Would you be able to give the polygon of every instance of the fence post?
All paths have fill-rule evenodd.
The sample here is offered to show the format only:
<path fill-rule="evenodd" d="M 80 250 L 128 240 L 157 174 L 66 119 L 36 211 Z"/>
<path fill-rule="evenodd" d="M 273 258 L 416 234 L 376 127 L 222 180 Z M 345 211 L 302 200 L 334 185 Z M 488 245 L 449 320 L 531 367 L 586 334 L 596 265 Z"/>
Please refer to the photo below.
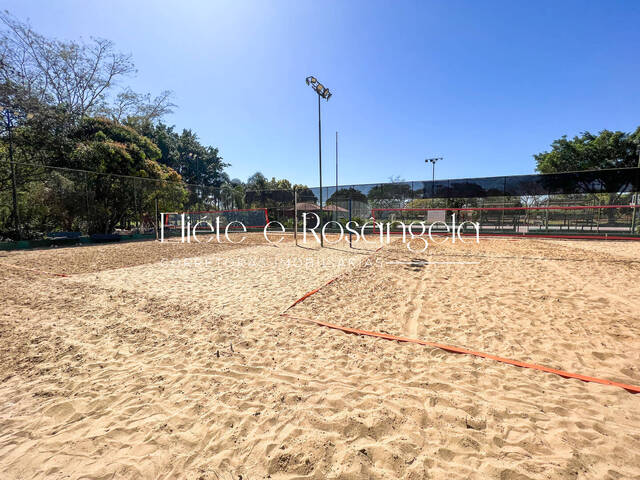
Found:
<path fill-rule="evenodd" d="M 297 228 L 298 230 L 297 223 L 297 207 L 298 203 L 297 198 L 297 190 L 294 186 L 294 237 L 296 247 L 297 245 Z"/>
<path fill-rule="evenodd" d="M 136 180 L 134 177 L 133 182 L 133 186 L 134 206 L 135 214 L 136 218 L 135 223 L 136 221 L 136 227 L 139 227 L 139 214 L 137 197 L 136 186 Z"/>
<path fill-rule="evenodd" d="M 353 221 L 352 220 L 352 198 L 351 193 L 350 193 L 348 205 L 349 209 L 349 222 Z M 352 247 L 352 233 L 353 232 L 349 231 L 349 243 L 351 249 Z"/>
<path fill-rule="evenodd" d="M 633 209 L 632 207 L 631 229 L 631 235 L 635 234 L 636 224 L 636 206 L 639 202 L 640 198 L 640 193 L 636 192 L 632 195 L 632 201 Z"/>
<path fill-rule="evenodd" d="M 85 195 L 86 213 L 86 227 L 87 231 L 83 233 L 88 233 L 89 229 L 90 217 L 90 206 L 89 202 L 88 183 L 88 176 L 87 172 L 84 172 Z"/>
<path fill-rule="evenodd" d="M 547 195 L 547 208 L 545 212 L 545 231 L 548 232 L 549 226 L 549 211 L 548 207 L 550 206 L 550 195 Z"/>
<path fill-rule="evenodd" d="M 16 231 L 19 240 L 21 240 L 21 223 L 20 219 L 18 203 L 17 198 L 17 185 L 16 166 L 12 160 L 10 163 L 11 167 L 12 189 L 13 215 L 15 231 Z M 10 149 L 12 148 L 12 144 L 10 142 Z"/>
<path fill-rule="evenodd" d="M 158 240 L 158 199 L 156 194 L 155 201 L 155 210 L 154 223 L 155 229 L 154 227 L 155 232 L 156 240 Z"/>

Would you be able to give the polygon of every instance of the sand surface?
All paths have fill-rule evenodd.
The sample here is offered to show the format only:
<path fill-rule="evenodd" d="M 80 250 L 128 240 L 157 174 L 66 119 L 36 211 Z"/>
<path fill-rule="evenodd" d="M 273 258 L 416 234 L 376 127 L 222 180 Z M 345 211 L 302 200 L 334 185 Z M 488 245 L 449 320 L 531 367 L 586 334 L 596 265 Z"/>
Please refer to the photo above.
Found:
<path fill-rule="evenodd" d="M 374 243 L 357 249 L 294 247 L 289 236 L 278 248 L 252 237 L 243 245 L 215 244 L 169 245 L 147 242 L 9 253 L 0 252 L 0 288 L 4 305 L 0 316 L 0 479 L 76 479 L 172 478 L 205 479 L 381 478 L 612 479 L 640 477 L 640 396 L 616 388 L 574 380 L 427 347 L 356 336 L 279 316 L 298 297 L 338 276 L 336 280 L 288 311 L 291 315 L 455 345 L 627 383 L 640 384 L 640 243 L 518 240 L 484 240 L 479 244 L 431 245 L 425 253 L 411 253 L 396 240 L 376 253 Z M 72 275 L 66 278 L 31 272 L 29 268 Z"/>

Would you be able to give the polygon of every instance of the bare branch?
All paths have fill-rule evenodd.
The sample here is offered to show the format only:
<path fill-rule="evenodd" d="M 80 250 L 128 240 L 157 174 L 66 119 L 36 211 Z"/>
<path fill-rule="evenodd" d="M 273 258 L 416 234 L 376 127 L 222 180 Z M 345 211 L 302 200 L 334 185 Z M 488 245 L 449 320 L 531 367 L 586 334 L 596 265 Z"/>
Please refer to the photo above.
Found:
<path fill-rule="evenodd" d="M 59 104 L 65 104 L 69 111 L 80 118 L 97 112 L 106 94 L 119 78 L 135 71 L 130 55 L 126 55 L 115 51 L 113 43 L 109 40 L 92 38 L 89 43 L 67 42 L 45 38 L 32 30 L 30 26 L 17 20 L 6 11 L 0 13 L 0 21 L 8 28 L 0 34 L 0 75 L 4 81 L 9 81 L 19 84 L 43 100 L 52 97 Z"/>
<path fill-rule="evenodd" d="M 171 113 L 176 106 L 171 100 L 173 95 L 172 91 L 164 91 L 151 100 L 150 94 L 139 94 L 127 88 L 117 95 L 111 107 L 104 107 L 100 112 L 101 115 L 109 117 L 118 122 L 123 123 L 126 121 L 132 122 L 136 121 L 151 122 L 158 120 L 165 115 Z"/>

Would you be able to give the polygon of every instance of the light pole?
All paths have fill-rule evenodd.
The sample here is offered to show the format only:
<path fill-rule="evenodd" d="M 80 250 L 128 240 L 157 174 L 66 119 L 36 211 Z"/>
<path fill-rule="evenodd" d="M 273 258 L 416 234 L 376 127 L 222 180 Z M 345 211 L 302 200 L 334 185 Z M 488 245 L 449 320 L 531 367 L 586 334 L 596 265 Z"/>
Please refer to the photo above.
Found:
<path fill-rule="evenodd" d="M 338 189 L 338 133 L 336 130 L 336 140 L 335 138 L 336 143 L 335 147 L 336 151 L 335 153 L 336 163 L 336 193 Z"/>
<path fill-rule="evenodd" d="M 432 165 L 432 198 L 434 197 L 435 181 L 435 164 L 439 161 L 443 160 L 443 158 L 441 157 L 434 157 L 436 158 L 431 158 L 425 159 L 425 163 L 431 163 Z"/>
<path fill-rule="evenodd" d="M 312 76 L 306 77 L 306 83 L 311 86 L 318 96 L 318 117 L 319 159 L 319 171 L 320 195 L 319 199 L 320 207 L 320 224 L 322 221 L 323 213 L 322 182 L 322 161 L 321 138 L 321 97 L 328 101 L 332 95 L 329 89 L 320 84 L 316 78 Z M 323 237 L 321 234 L 321 246 L 323 246 Z"/>
<path fill-rule="evenodd" d="M 337 222 L 338 218 L 338 211 L 337 206 L 338 194 L 337 196 L 338 188 L 338 133 L 336 130 L 336 151 L 335 155 L 336 159 L 336 187 L 334 195 L 335 195 L 335 200 L 334 204 L 336 205 L 335 214 L 335 219 Z"/>

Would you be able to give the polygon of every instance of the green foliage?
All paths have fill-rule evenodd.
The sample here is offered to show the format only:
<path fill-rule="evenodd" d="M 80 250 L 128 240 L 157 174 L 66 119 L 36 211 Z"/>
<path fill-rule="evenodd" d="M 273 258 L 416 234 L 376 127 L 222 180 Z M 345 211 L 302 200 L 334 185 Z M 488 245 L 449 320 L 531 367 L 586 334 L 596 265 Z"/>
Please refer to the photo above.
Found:
<path fill-rule="evenodd" d="M 256 172 L 248 178 L 245 186 L 247 190 L 266 190 L 268 187 L 268 181 L 266 177 L 260 172 Z"/>
<path fill-rule="evenodd" d="M 327 199 L 326 204 L 336 204 L 336 202 L 347 202 L 350 198 L 354 203 L 355 201 L 367 203 L 368 199 L 366 195 L 359 190 L 352 187 L 340 189 L 335 192 Z"/>
<path fill-rule="evenodd" d="M 315 203 L 318 199 L 306 185 L 291 185 L 290 181 L 286 179 L 276 179 L 274 176 L 270 181 L 260 172 L 256 172 L 248 178 L 247 183 L 243 185 L 239 184 L 235 180 L 235 186 L 236 190 L 243 190 L 246 203 L 244 208 L 271 208 L 280 207 L 283 205 L 293 205 L 294 201 L 294 188 L 298 193 L 298 203 L 305 202 Z"/>
<path fill-rule="evenodd" d="M 368 199 L 372 208 L 401 208 L 405 206 L 406 201 L 412 198 L 413 194 L 411 186 L 406 183 L 392 183 L 380 185 L 377 185 L 370 190 L 368 194 Z"/>
<path fill-rule="evenodd" d="M 144 211 L 152 211 L 151 203 L 157 198 L 162 200 L 168 206 L 181 207 L 187 196 L 187 191 L 180 183 L 182 179 L 179 174 L 172 169 L 157 162 L 161 155 L 161 150 L 147 138 L 141 135 L 132 128 L 118 124 L 108 119 L 84 119 L 73 136 L 78 143 L 71 157 L 73 163 L 87 170 L 115 175 L 92 175 L 86 179 L 86 188 L 93 194 L 89 204 L 92 210 L 88 216 L 88 232 L 110 233 L 117 225 L 121 224 L 131 212 L 131 207 L 140 208 Z M 116 175 L 129 175 L 153 180 L 157 182 L 136 181 L 135 179 L 123 178 Z"/>
<path fill-rule="evenodd" d="M 83 166 L 87 169 L 104 172 L 126 174 L 135 174 L 137 169 L 141 166 L 145 159 L 158 160 L 161 156 L 161 151 L 150 139 L 141 135 L 132 128 L 119 124 L 104 118 L 85 118 L 73 133 L 72 138 L 79 142 L 76 148 L 82 154 L 94 148 L 99 150 L 107 156 L 103 158 L 99 155 L 95 158 L 85 161 Z M 97 162 L 92 165 L 91 161 Z"/>
<path fill-rule="evenodd" d="M 224 168 L 230 165 L 223 161 L 217 148 L 202 145 L 194 132 L 188 129 L 183 130 L 181 135 L 174 131 L 174 127 L 160 123 L 156 125 L 146 123 L 135 127 L 138 132 L 146 137 L 157 146 L 160 152 L 159 162 L 177 171 L 186 183 L 213 188 L 219 188 L 228 178 L 224 173 Z"/>
<path fill-rule="evenodd" d="M 293 188 L 289 180 L 285 179 L 276 179 L 274 176 L 270 181 L 260 172 L 256 172 L 248 178 L 246 185 L 246 190 L 292 190 Z"/>
<path fill-rule="evenodd" d="M 307 186 L 302 184 L 293 185 L 297 192 L 298 203 L 304 202 L 313 203 L 317 203 L 318 199 L 311 189 Z"/>
<path fill-rule="evenodd" d="M 572 140 L 564 136 L 552 143 L 550 151 L 534 155 L 537 165 L 536 169 L 541 173 L 548 173 L 638 166 L 639 161 L 637 148 L 640 144 L 640 127 L 633 133 L 628 133 L 617 131 L 602 130 L 597 136 L 589 132 L 585 132 L 580 136 L 575 136 Z"/>
<path fill-rule="evenodd" d="M 480 206 L 478 199 L 474 198 L 430 198 L 428 199 L 415 199 L 407 203 L 406 208 L 453 208 L 476 207 Z M 500 197 L 504 199 L 508 197 Z"/>
<path fill-rule="evenodd" d="M 105 119 L 85 118 L 70 135 L 74 145 L 65 165 L 98 173 L 88 173 L 69 170 L 55 170 L 36 166 L 19 168 L 20 198 L 20 209 L 23 219 L 23 234 L 28 237 L 59 229 L 95 233 L 108 233 L 134 219 L 139 219 L 140 212 L 154 212 L 156 198 L 169 208 L 181 208 L 187 198 L 187 192 L 178 173 L 156 161 L 160 156 L 160 151 L 151 141 L 130 128 Z M 141 177 L 139 180 L 123 176 Z"/>
<path fill-rule="evenodd" d="M 640 126 L 632 133 L 603 130 L 597 136 L 587 132 L 570 140 L 565 136 L 553 142 L 551 151 L 534 155 L 537 165 L 536 169 L 542 173 L 550 173 L 585 170 L 632 167 L 640 166 Z M 591 194 L 600 202 L 607 204 L 616 204 L 620 199 L 620 195 L 616 193 L 598 194 Z M 616 192 L 619 185 L 603 185 L 608 192 Z M 606 212 L 612 222 L 613 210 Z"/>
<path fill-rule="evenodd" d="M 0 167 L 0 234 L 16 237 L 38 236 L 49 230 L 70 229 L 86 232 L 110 232 L 117 227 L 123 228 L 154 211 L 156 199 L 164 209 L 195 208 L 202 199 L 216 197 L 203 190 L 187 190 L 184 181 L 215 189 L 228 179 L 218 149 L 201 145 L 192 130 L 184 130 L 180 136 L 170 127 L 154 123 L 173 108 L 171 92 L 165 91 L 155 98 L 126 89 L 115 97 L 110 93 L 118 78 L 135 70 L 130 57 L 117 52 L 109 40 L 91 39 L 90 43 L 61 41 L 44 37 L 6 12 L 0 12 L 0 49 L 3 53 L 0 65 L 0 105 L 8 120 L 0 134 L 0 158 L 9 160 L 8 144 L 11 137 L 11 161 L 30 164 L 19 166 L 15 182 L 7 165 Z M 20 220 L 21 231 L 13 231 L 14 219 Z M 101 174 L 73 172 L 69 169 L 85 170 Z M 12 192 L 15 183 L 17 204 L 13 202 Z M 62 168 L 58 170 L 47 169 L 44 165 Z M 97 118 L 105 114 L 113 119 Z M 138 177 L 142 180 L 122 177 Z"/>
<path fill-rule="evenodd" d="M 222 185 L 220 191 L 220 195 L 222 203 L 224 209 L 241 209 L 246 207 L 245 200 L 245 190 L 243 184 L 236 182 L 227 182 Z"/>

